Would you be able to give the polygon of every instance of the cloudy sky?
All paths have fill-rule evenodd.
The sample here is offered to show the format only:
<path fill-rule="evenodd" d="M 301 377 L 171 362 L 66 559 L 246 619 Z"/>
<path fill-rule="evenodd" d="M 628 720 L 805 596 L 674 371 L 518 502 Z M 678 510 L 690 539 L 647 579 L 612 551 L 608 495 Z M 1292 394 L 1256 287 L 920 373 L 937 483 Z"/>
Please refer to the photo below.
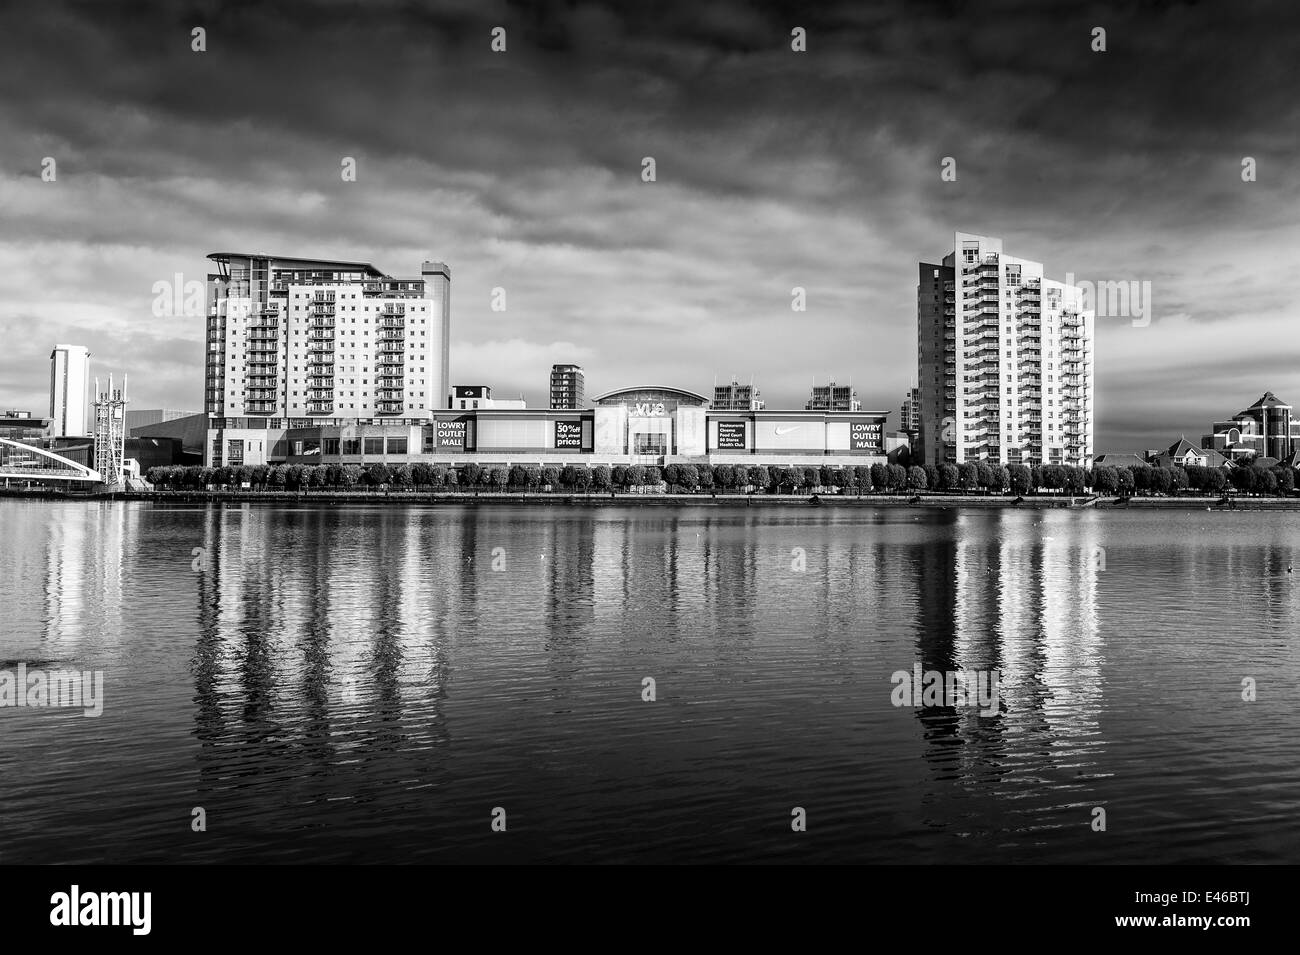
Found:
<path fill-rule="evenodd" d="M 453 2 L 73 4 L 51 0 L 6 0 L 0 25 L 0 406 L 48 409 L 48 353 L 56 341 L 88 345 L 96 374 L 130 372 L 133 407 L 202 408 L 202 320 L 153 317 L 154 282 L 204 278 L 209 251 L 254 251 L 368 261 L 400 277 L 432 258 L 452 265 L 452 379 L 544 404 L 550 364 L 570 360 L 586 366 L 588 393 L 648 382 L 708 391 L 716 379 L 754 379 L 771 407 L 801 406 L 812 379 L 852 380 L 866 408 L 896 411 L 916 368 L 916 262 L 943 256 L 957 230 L 1003 237 L 1008 253 L 1044 262 L 1051 278 L 1151 282 L 1151 324 L 1101 317 L 1096 323 L 1097 451 L 1165 445 L 1253 402 L 1265 389 L 1300 403 L 1300 326 L 1292 282 L 1300 213 L 1300 19 L 1287 3 L 1088 4 L 916 2 L 642 4 Z M 940 181 L 942 157 L 956 159 L 957 182 Z M 792 287 L 807 289 L 807 311 L 791 311 Z M 342 181 L 342 157 L 356 158 L 357 182 Z M 807 30 L 807 53 L 791 51 L 793 28 Z M 657 182 L 642 182 L 642 158 L 655 157 Z M 1242 182 L 1242 157 L 1256 160 L 1257 182 Z M 207 52 L 191 51 L 193 27 L 205 28 Z M 1106 28 L 1106 53 L 1092 52 L 1094 26 Z M 492 288 L 506 289 L 506 311 L 491 310 Z M 57 180 L 41 181 L 43 158 L 56 159 Z M 506 52 L 490 49 L 495 26 L 505 27 Z"/>

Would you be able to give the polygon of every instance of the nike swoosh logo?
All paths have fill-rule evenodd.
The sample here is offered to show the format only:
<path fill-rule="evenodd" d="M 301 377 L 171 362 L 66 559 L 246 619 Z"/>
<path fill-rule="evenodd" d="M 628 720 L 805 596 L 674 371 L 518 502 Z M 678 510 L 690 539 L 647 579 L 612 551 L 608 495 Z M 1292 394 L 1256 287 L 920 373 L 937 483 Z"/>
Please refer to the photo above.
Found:
<path fill-rule="evenodd" d="M 779 436 L 787 434 L 797 430 L 801 426 L 797 426 L 784 427 L 786 428 L 778 427 L 774 428 L 775 435 Z"/>

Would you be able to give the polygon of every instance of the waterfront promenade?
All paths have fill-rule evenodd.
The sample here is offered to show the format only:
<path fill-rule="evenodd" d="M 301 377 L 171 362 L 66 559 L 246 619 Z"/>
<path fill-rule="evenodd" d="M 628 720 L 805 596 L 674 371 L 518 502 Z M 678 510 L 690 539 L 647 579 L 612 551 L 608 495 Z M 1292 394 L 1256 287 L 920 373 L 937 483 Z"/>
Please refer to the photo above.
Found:
<path fill-rule="evenodd" d="M 220 503 L 229 504 L 373 506 L 387 504 L 561 506 L 758 507 L 797 505 L 847 507 L 980 508 L 1095 508 L 1099 510 L 1134 508 L 1240 511 L 1300 511 L 1300 497 L 1174 495 L 1115 497 L 1042 493 L 1022 495 L 973 493 L 969 494 L 920 493 L 817 494 L 731 493 L 518 491 L 468 490 L 455 492 L 373 488 L 342 490 L 203 490 L 195 489 L 103 492 L 0 488 L 0 496 L 43 499 L 149 501 L 160 504 Z"/>

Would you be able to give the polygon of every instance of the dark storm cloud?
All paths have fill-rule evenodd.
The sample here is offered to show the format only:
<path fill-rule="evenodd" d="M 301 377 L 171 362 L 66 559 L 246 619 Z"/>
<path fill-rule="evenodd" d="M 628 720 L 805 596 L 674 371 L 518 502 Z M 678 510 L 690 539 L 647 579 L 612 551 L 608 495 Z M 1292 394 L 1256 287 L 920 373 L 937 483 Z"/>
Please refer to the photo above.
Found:
<path fill-rule="evenodd" d="M 1246 405 L 1266 389 L 1300 395 L 1288 340 L 1290 252 L 1297 246 L 1295 151 L 1300 30 L 1288 5 L 1161 4 L 895 3 L 764 4 L 400 3 L 6 4 L 0 16 L 0 290 L 0 402 L 42 407 L 48 350 L 57 339 L 89 343 L 99 370 L 133 370 L 140 404 L 195 405 L 201 390 L 201 329 L 150 314 L 151 284 L 179 272 L 201 278 L 209 250 L 246 249 L 363 259 L 402 275 L 430 257 L 453 265 L 453 376 L 541 400 L 548 364 L 572 358 L 588 366 L 590 392 L 650 378 L 704 390 L 716 375 L 754 376 L 772 406 L 799 404 L 812 376 L 854 380 L 867 407 L 896 408 L 915 366 L 915 262 L 943 255 L 955 229 L 1003 236 L 1009 253 L 1043 261 L 1054 278 L 1150 280 L 1156 314 L 1149 328 L 1098 320 L 1099 450 L 1156 443 Z M 43 156 L 59 159 L 58 183 L 39 182 Z M 941 157 L 958 159 L 958 183 L 939 182 Z M 809 53 L 789 51 L 791 27 L 807 28 Z M 1258 159 L 1259 183 L 1241 183 L 1241 157 Z M 793 285 L 808 289 L 809 312 L 789 311 Z M 490 29 L 507 28 L 509 52 L 490 52 Z M 358 182 L 340 182 L 341 157 L 358 159 Z M 659 182 L 640 182 L 641 157 L 655 157 Z M 1108 53 L 1089 50 L 1091 28 L 1107 28 Z M 208 53 L 190 52 L 191 27 L 206 28 Z M 493 287 L 508 289 L 507 312 L 487 308 Z"/>

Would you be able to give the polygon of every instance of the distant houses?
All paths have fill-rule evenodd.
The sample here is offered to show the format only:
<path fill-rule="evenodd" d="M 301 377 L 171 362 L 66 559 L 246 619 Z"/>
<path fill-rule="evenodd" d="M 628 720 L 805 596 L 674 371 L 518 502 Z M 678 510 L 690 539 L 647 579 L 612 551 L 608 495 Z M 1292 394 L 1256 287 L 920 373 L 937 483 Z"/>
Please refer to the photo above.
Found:
<path fill-rule="evenodd" d="M 1184 437 L 1165 450 L 1148 459 L 1147 463 L 1159 467 L 1178 466 L 1185 467 L 1214 467 L 1221 468 L 1230 465 L 1229 459 L 1223 454 L 1211 448 L 1198 448 Z"/>
<path fill-rule="evenodd" d="M 1145 465 L 1154 467 L 1215 468 L 1230 470 L 1239 466 L 1251 466 L 1268 470 L 1282 465 L 1293 470 L 1300 468 L 1300 419 L 1292 418 L 1292 406 L 1280 400 L 1270 391 L 1249 407 L 1226 420 L 1213 422 L 1211 433 L 1202 436 L 1199 447 L 1183 436 L 1166 449 L 1137 452 L 1103 453 L 1094 457 L 1093 466 L 1134 467 Z"/>

